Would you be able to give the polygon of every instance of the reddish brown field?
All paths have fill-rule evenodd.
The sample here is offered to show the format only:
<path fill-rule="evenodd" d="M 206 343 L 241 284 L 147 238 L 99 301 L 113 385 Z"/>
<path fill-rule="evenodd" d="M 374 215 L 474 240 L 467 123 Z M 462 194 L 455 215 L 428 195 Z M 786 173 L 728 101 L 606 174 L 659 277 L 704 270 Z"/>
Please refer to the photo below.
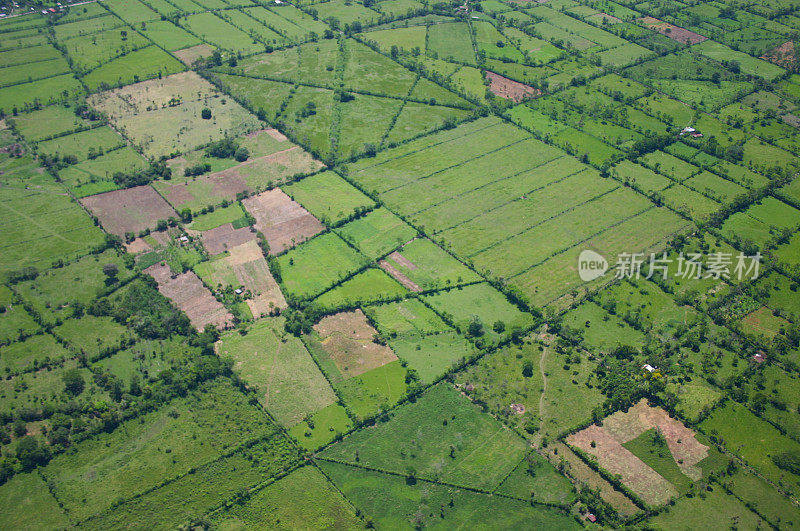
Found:
<path fill-rule="evenodd" d="M 322 340 L 321 345 L 334 362 L 343 376 L 347 378 L 361 374 L 396 360 L 396 355 L 389 347 L 373 342 L 373 338 L 377 332 L 369 323 L 362 311 L 359 309 L 352 312 L 344 312 L 323 318 L 314 328 Z"/>
<path fill-rule="evenodd" d="M 214 255 L 219 254 L 235 247 L 256 239 L 256 234 L 247 227 L 236 229 L 233 228 L 232 223 L 227 223 L 216 228 L 205 231 L 197 234 L 197 231 L 189 231 L 194 235 L 199 235 L 205 247 L 209 254 Z"/>
<path fill-rule="evenodd" d="M 145 269 L 145 273 L 149 274 L 157 281 L 159 291 L 174 302 L 178 307 L 186 313 L 194 327 L 201 331 L 207 324 L 212 324 L 221 329 L 229 327 L 232 323 L 232 316 L 221 303 L 217 301 L 192 270 L 178 275 L 173 275 L 169 267 L 163 262 Z"/>
<path fill-rule="evenodd" d="M 656 427 L 660 430 L 678 467 L 690 478 L 696 481 L 702 478 L 702 470 L 696 465 L 708 456 L 708 448 L 697 440 L 693 431 L 671 417 L 664 409 L 650 407 L 644 399 L 624 412 L 617 412 L 603 420 L 602 426 L 593 425 L 566 438 L 566 443 L 596 457 L 599 466 L 612 474 L 619 474 L 623 483 L 647 503 L 653 505 L 662 505 L 678 493 L 671 484 L 622 445 L 636 438 L 646 431 Z"/>
<path fill-rule="evenodd" d="M 198 59 L 211 56 L 213 52 L 213 48 L 206 44 L 201 44 L 173 52 L 172 53 L 185 64 L 190 65 Z"/>
<path fill-rule="evenodd" d="M 666 36 L 680 43 L 692 45 L 707 40 L 707 37 L 660 20 L 652 17 L 645 17 L 640 20 L 645 26 Z"/>
<path fill-rule="evenodd" d="M 124 237 L 125 233 L 130 232 L 137 234 L 142 230 L 155 228 L 156 224 L 159 220 L 166 220 L 170 217 L 177 217 L 177 214 L 163 198 L 150 186 L 141 186 L 128 189 L 113 191 L 92 196 L 81 199 L 81 203 L 97 217 L 105 230 L 113 234 Z"/>
<path fill-rule="evenodd" d="M 541 95 L 541 91 L 529 86 L 512 80 L 499 75 L 493 72 L 487 72 L 486 75 L 490 82 L 489 90 L 495 95 L 518 103 L 527 98 Z"/>
<path fill-rule="evenodd" d="M 230 249 L 230 255 L 226 259 L 233 269 L 238 279 L 246 289 L 252 293 L 253 298 L 246 301 L 255 319 L 269 314 L 273 308 L 284 309 L 287 304 L 278 284 L 274 279 L 270 271 L 259 246 L 254 239 L 246 243 Z"/>
<path fill-rule="evenodd" d="M 323 224 L 294 201 L 280 189 L 274 189 L 246 199 L 242 202 L 247 210 L 256 220 L 255 228 L 265 236 L 270 248 L 270 254 L 274 254 L 293 247 L 321 232 L 324 228 Z"/>
<path fill-rule="evenodd" d="M 784 68 L 792 68 L 796 63 L 796 53 L 793 41 L 789 41 L 764 54 L 761 58 Z"/>

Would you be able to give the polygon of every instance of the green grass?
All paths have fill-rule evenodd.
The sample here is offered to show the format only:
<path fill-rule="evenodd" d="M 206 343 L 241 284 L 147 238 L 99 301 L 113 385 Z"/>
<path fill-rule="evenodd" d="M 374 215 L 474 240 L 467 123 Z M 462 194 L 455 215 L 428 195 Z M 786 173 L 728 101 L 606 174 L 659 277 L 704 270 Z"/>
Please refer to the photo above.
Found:
<path fill-rule="evenodd" d="M 336 224 L 347 219 L 360 209 L 370 208 L 374 205 L 373 201 L 334 172 L 326 171 L 311 176 L 286 186 L 282 186 L 283 191 L 318 219 L 327 224 Z"/>
<path fill-rule="evenodd" d="M 64 528 L 70 525 L 69 518 L 49 491 L 44 481 L 36 471 L 32 472 L 19 474 L 0 487 L 0 525 L 7 529 L 30 529 L 46 527 L 51 528 Z"/>
<path fill-rule="evenodd" d="M 340 307 L 352 307 L 358 304 L 363 304 L 401 297 L 407 293 L 406 289 L 382 270 L 377 268 L 369 268 L 363 272 L 358 274 L 331 290 L 326 292 L 314 300 L 314 303 L 324 308 L 333 309 Z"/>
<path fill-rule="evenodd" d="M 0 358 L 0 369 L 7 374 L 33 369 L 47 363 L 60 361 L 72 355 L 49 334 L 42 334 L 30 337 L 20 342 L 13 343 L 3 349 L 3 354 Z"/>
<path fill-rule="evenodd" d="M 46 155 L 76 156 L 79 161 L 84 161 L 88 159 L 88 155 L 93 152 L 102 154 L 106 151 L 125 146 L 125 140 L 110 127 L 104 126 L 41 142 L 37 145 L 39 153 Z"/>
<path fill-rule="evenodd" d="M 2 101 L 2 110 L 9 115 L 15 108 L 22 109 L 34 107 L 37 103 L 42 104 L 56 103 L 84 93 L 84 87 L 71 74 L 64 74 L 40 80 L 8 87 L 0 88 L 0 101 Z"/>
<path fill-rule="evenodd" d="M 234 52 L 240 52 L 248 54 L 263 51 L 264 47 L 261 43 L 257 43 L 245 33 L 210 12 L 206 12 L 188 16 L 183 22 L 189 30 L 214 46 Z"/>
<path fill-rule="evenodd" d="M 441 384 L 430 389 L 414 403 L 405 405 L 391 413 L 389 421 L 378 425 L 374 429 L 355 432 L 341 442 L 327 448 L 319 455 L 323 458 L 405 474 L 409 468 L 415 469 L 418 478 L 436 480 L 485 489 L 494 489 L 522 458 L 526 453 L 524 440 L 492 418 L 482 414 L 478 408 L 447 384 Z"/>
<path fill-rule="evenodd" d="M 114 431 L 80 443 L 74 453 L 62 454 L 51 461 L 43 471 L 45 478 L 53 484 L 53 491 L 74 518 L 83 519 L 109 508 L 116 501 L 130 498 L 160 484 L 164 480 L 173 479 L 216 458 L 247 440 L 275 433 L 276 427 L 267 422 L 260 412 L 248 404 L 246 398 L 224 378 L 203 385 L 199 390 L 139 419 L 126 422 Z M 210 422 L 214 427 L 213 431 L 208 429 Z"/>
<path fill-rule="evenodd" d="M 338 487 L 360 510 L 369 515 L 378 528 L 400 529 L 418 525 L 434 529 L 477 528 L 487 525 L 486 517 L 491 514 L 492 526 L 508 528 L 579 529 L 579 524 L 573 519 L 557 510 L 503 497 L 494 497 L 454 487 L 420 481 L 410 484 L 402 477 L 326 461 L 319 461 L 319 465 Z"/>
<path fill-rule="evenodd" d="M 723 482 L 733 495 L 753 504 L 753 508 L 760 514 L 764 515 L 773 525 L 781 525 L 791 527 L 800 521 L 800 511 L 797 506 L 788 500 L 771 485 L 761 478 L 750 472 L 740 468 L 729 478 L 724 478 Z"/>
<path fill-rule="evenodd" d="M 500 339 L 501 335 L 507 333 L 514 327 L 526 327 L 533 324 L 534 320 L 531 315 L 524 313 L 507 301 L 503 295 L 488 284 L 482 283 L 453 289 L 425 296 L 424 301 L 440 313 L 449 316 L 462 333 L 466 332 L 468 325 L 475 315 L 483 325 L 485 335 L 490 339 Z M 493 326 L 498 320 L 504 323 L 506 330 L 502 333 L 498 333 L 493 330 Z"/>
<path fill-rule="evenodd" d="M 386 336 L 399 335 L 414 333 L 425 335 L 451 331 L 451 329 L 439 316 L 418 299 L 412 298 L 402 301 L 366 307 L 364 311 L 376 325 L 377 329 Z"/>
<path fill-rule="evenodd" d="M 544 458 L 535 452 L 531 452 L 523 459 L 509 476 L 495 492 L 524 499 L 529 498 L 535 501 L 551 504 L 568 505 L 574 501 L 576 496 L 572 483 L 560 473 Z"/>
<path fill-rule="evenodd" d="M 312 359 L 302 342 L 284 331 L 282 318 L 265 318 L 247 329 L 246 336 L 235 332 L 224 335 L 217 351 L 220 356 L 233 358 L 235 370 L 250 389 L 255 391 L 260 403 L 287 429 L 297 424 L 306 416 L 317 412 L 336 402 L 336 396 Z"/>
<path fill-rule="evenodd" d="M 195 217 L 187 228 L 198 231 L 205 231 L 216 228 L 227 223 L 233 223 L 245 217 L 244 211 L 239 203 L 234 203 L 226 207 L 216 208 L 213 212 Z"/>
<path fill-rule="evenodd" d="M 415 230 L 385 208 L 379 208 L 335 230 L 337 234 L 360 250 L 364 254 L 370 258 L 376 259 L 385 255 L 412 239 L 416 234 Z"/>
<path fill-rule="evenodd" d="M 103 266 L 107 264 L 117 265 L 119 281 L 124 281 L 135 273 L 126 268 L 121 256 L 113 251 L 107 251 L 102 254 L 87 256 L 64 267 L 49 270 L 32 281 L 26 281 L 17 285 L 17 291 L 41 316 L 45 323 L 52 324 L 57 320 L 72 317 L 73 311 L 72 303 L 78 302 L 86 306 L 98 295 L 114 285 L 103 272 Z"/>
<path fill-rule="evenodd" d="M 350 378 L 334 385 L 350 412 L 358 419 L 364 419 L 378 414 L 382 409 L 392 407 L 407 391 L 406 370 L 399 361 L 394 361 L 372 370 Z"/>
<path fill-rule="evenodd" d="M 114 349 L 130 340 L 130 334 L 126 327 L 119 324 L 110 317 L 96 317 L 87 315 L 77 319 L 68 319 L 61 325 L 53 329 L 53 334 L 64 340 L 79 352 L 85 354 L 90 360 L 102 355 L 110 349 Z"/>
<path fill-rule="evenodd" d="M 185 70 L 184 65 L 160 48 L 154 45 L 142 48 L 113 60 L 90 72 L 82 78 L 82 82 L 91 90 L 98 90 L 124 85 L 158 77 L 162 77 Z"/>
<path fill-rule="evenodd" d="M 358 519 L 352 506 L 315 466 L 311 465 L 301 468 L 272 484 L 267 486 L 253 494 L 243 505 L 229 507 L 214 517 L 214 523 L 221 529 L 260 528 L 273 528 L 285 526 L 291 528 L 305 527 L 312 528 L 331 528 L 342 529 L 359 528 L 363 526 L 362 522 Z"/>
<path fill-rule="evenodd" d="M 429 384 L 449 370 L 456 362 L 473 357 L 476 353 L 475 349 L 469 342 L 454 331 L 449 331 L 441 333 L 425 335 L 408 333 L 389 340 L 388 344 L 399 358 L 407 362 L 410 367 L 416 371 L 422 383 Z"/>
<path fill-rule="evenodd" d="M 562 323 L 582 334 L 584 343 L 589 349 L 602 352 L 608 352 L 619 345 L 642 347 L 646 339 L 645 335 L 623 321 L 619 316 L 610 314 L 593 302 L 585 302 L 565 315 Z"/>
<path fill-rule="evenodd" d="M 161 20 L 147 21 L 146 28 L 142 30 L 145 36 L 161 47 L 168 51 L 174 51 L 179 50 L 200 44 L 202 43 L 198 38 L 168 21 Z"/>
<path fill-rule="evenodd" d="M 437 56 L 441 59 L 448 60 L 474 65 L 476 60 L 468 27 L 465 23 L 453 23 L 451 24 L 444 24 L 434 25 L 429 28 L 428 37 L 428 54 Z"/>
<path fill-rule="evenodd" d="M 346 244 L 340 237 L 333 233 L 325 233 L 292 249 L 278 257 L 283 286 L 285 294 L 301 298 L 307 298 L 321 293 L 337 282 L 366 265 L 366 259 Z"/>
<path fill-rule="evenodd" d="M 402 247 L 398 251 L 400 255 L 413 265 L 413 269 L 404 262 L 398 262 L 390 256 L 386 258 L 388 263 L 416 284 L 423 290 L 429 290 L 458 285 L 479 281 L 481 277 L 455 258 L 444 251 L 427 238 L 417 238 Z"/>
<path fill-rule="evenodd" d="M 328 406 L 310 416 L 294 426 L 289 430 L 289 434 L 293 436 L 303 448 L 312 451 L 316 450 L 332 442 L 334 438 L 349 431 L 352 427 L 352 422 L 343 406 L 337 403 Z"/>
<path fill-rule="evenodd" d="M 39 326 L 33 318 L 25 309 L 21 304 L 17 304 L 10 290 L 6 286 L 0 285 L 0 307 L 3 311 L 0 315 L 0 342 L 8 342 L 17 340 L 21 334 L 30 335 L 40 330 Z"/>
<path fill-rule="evenodd" d="M 652 428 L 622 445 L 628 450 L 672 484 L 679 492 L 683 493 L 687 491 L 691 485 L 691 479 L 684 475 L 679 468 L 662 436 L 660 444 L 655 437 L 656 429 Z"/>
<path fill-rule="evenodd" d="M 702 496 L 684 497 L 651 520 L 651 524 L 658 527 L 671 529 L 684 528 L 688 529 L 729 527 L 733 526 L 754 529 L 758 527 L 763 527 L 767 524 L 737 499 L 725 493 L 721 487 L 715 485 L 708 488 Z"/>

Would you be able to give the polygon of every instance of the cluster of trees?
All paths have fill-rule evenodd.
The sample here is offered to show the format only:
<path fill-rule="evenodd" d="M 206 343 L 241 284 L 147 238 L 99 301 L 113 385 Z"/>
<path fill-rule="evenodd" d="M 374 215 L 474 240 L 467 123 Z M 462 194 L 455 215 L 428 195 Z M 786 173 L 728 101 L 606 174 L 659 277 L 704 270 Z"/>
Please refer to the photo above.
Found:
<path fill-rule="evenodd" d="M 246 147 L 240 146 L 238 142 L 232 138 L 227 137 L 211 144 L 205 149 L 206 156 L 216 158 L 232 158 L 238 162 L 245 162 L 250 156 L 249 151 Z"/>

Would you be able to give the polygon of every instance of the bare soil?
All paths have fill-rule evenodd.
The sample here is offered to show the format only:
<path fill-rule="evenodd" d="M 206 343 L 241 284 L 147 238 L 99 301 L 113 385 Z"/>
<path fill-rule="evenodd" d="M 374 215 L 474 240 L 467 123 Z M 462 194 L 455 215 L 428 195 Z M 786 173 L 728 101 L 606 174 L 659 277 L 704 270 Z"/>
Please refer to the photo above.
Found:
<path fill-rule="evenodd" d="M 96 216 L 107 232 L 123 237 L 127 231 L 137 234 L 142 230 L 155 228 L 157 221 L 164 220 L 177 215 L 170 205 L 150 186 L 141 186 L 133 188 L 108 192 L 84 198 L 79 201 Z"/>
<path fill-rule="evenodd" d="M 541 91 L 530 86 L 511 80 L 493 72 L 487 72 L 486 75 L 490 81 L 489 90 L 495 95 L 518 103 L 527 98 L 542 95 Z"/>
<path fill-rule="evenodd" d="M 761 58 L 784 68 L 792 68 L 796 63 L 796 53 L 793 41 L 788 41 L 763 55 Z"/>
<path fill-rule="evenodd" d="M 321 345 L 334 362 L 341 373 L 346 378 L 354 377 L 398 359 L 390 347 L 373 343 L 373 338 L 377 332 L 369 323 L 362 311 L 359 309 L 352 312 L 344 312 L 323 318 L 314 328 L 322 340 Z"/>
<path fill-rule="evenodd" d="M 242 202 L 247 210 L 256 220 L 255 228 L 265 236 L 270 248 L 270 253 L 274 254 L 290 248 L 310 238 L 324 230 L 323 224 L 293 200 L 280 189 L 274 189 L 246 199 Z"/>
<path fill-rule="evenodd" d="M 214 255 L 219 254 L 250 241 L 256 240 L 256 234 L 250 231 L 249 227 L 234 229 L 230 222 L 219 227 L 202 232 L 200 235 L 202 242 L 209 254 Z"/>
<path fill-rule="evenodd" d="M 709 39 L 704 36 L 677 26 L 671 24 L 652 17 L 645 17 L 640 20 L 645 26 L 666 36 L 677 42 L 692 45 Z"/>
<path fill-rule="evenodd" d="M 212 324 L 221 329 L 231 326 L 233 317 L 221 303 L 217 301 L 208 289 L 204 286 L 199 278 L 191 270 L 178 275 L 173 275 L 169 267 L 163 262 L 145 269 L 145 273 L 150 274 L 157 281 L 159 291 L 174 302 L 179 308 L 185 312 L 196 329 L 201 330 L 208 324 Z"/>

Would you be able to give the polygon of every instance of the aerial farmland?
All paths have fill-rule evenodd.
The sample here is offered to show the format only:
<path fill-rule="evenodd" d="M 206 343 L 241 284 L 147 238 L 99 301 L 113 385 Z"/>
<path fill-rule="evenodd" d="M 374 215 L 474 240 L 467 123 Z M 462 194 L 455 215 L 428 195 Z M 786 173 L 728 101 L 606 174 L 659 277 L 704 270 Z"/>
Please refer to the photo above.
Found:
<path fill-rule="evenodd" d="M 0 2 L 0 529 L 581 529 L 792 529 L 800 527 L 800 51 L 800 0 L 451 0 L 93 0 L 71 3 Z"/>

